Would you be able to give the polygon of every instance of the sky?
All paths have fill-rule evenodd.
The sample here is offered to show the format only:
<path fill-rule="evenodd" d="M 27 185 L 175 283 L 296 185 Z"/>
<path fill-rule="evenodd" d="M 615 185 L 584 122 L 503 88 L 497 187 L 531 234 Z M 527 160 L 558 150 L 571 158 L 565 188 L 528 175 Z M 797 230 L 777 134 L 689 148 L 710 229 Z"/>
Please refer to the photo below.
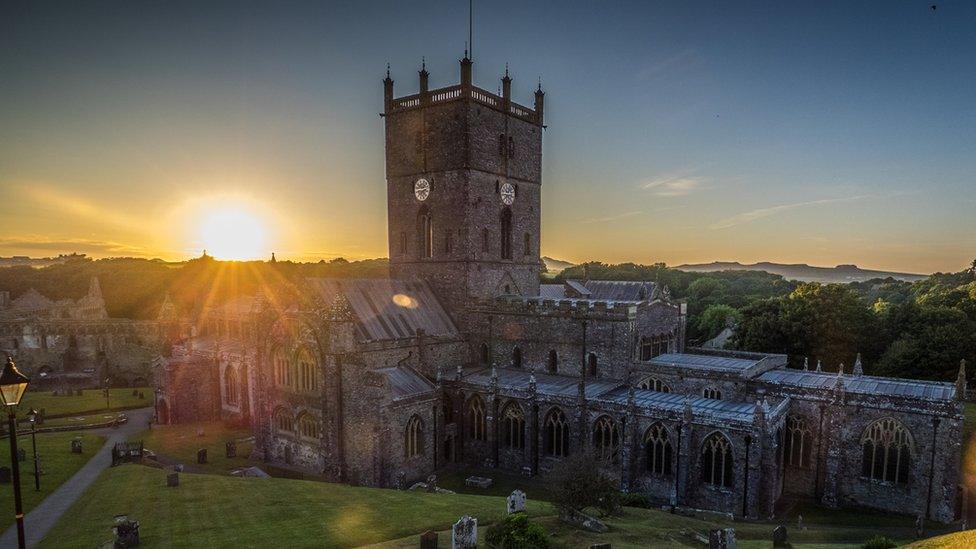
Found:
<path fill-rule="evenodd" d="M 564 260 L 677 264 L 718 260 L 838 264 L 921 273 L 962 270 L 976 255 L 976 2 L 923 2 L 474 2 L 474 84 L 495 91 L 508 62 L 516 101 L 529 106 L 539 78 L 546 93 L 541 253 Z M 124 255 L 178 260 L 200 255 L 217 209 L 225 218 L 244 215 L 264 228 L 230 235 L 266 256 L 299 260 L 387 256 L 381 79 L 389 62 L 397 96 L 415 93 L 421 58 L 425 56 L 432 88 L 456 84 L 467 35 L 468 1 L 238 2 L 1 2 L 0 16 L 0 255 L 44 256 L 75 251 L 98 257 Z"/>

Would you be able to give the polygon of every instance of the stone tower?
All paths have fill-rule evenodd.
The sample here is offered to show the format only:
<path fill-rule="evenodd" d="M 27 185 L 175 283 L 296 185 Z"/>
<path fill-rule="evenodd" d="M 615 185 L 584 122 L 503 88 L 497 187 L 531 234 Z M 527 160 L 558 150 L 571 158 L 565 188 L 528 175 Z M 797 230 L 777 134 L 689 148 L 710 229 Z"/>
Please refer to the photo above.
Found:
<path fill-rule="evenodd" d="M 540 193 L 544 94 L 540 87 L 535 93 L 535 106 L 530 109 L 511 101 L 511 79 L 506 68 L 500 96 L 472 85 L 472 61 L 466 56 L 460 62 L 460 84 L 430 91 L 425 66 L 419 73 L 419 93 L 395 99 L 389 71 L 384 82 L 384 104 L 389 245 L 392 278 L 427 280 L 449 308 L 459 314 L 471 299 L 508 294 L 534 296 L 539 294 Z"/>

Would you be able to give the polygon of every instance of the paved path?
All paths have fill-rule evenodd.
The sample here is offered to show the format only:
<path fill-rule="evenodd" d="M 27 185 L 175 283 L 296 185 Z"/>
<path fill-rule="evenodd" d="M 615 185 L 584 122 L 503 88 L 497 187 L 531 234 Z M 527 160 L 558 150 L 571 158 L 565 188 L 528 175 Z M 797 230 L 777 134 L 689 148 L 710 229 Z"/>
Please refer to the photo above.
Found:
<path fill-rule="evenodd" d="M 129 421 L 117 429 L 107 428 L 91 430 L 87 432 L 106 436 L 106 441 L 99 451 L 80 469 L 25 516 L 26 547 L 36 547 L 66 510 L 72 505 L 100 474 L 105 469 L 111 465 L 111 450 L 115 443 L 126 440 L 130 435 L 146 430 L 148 420 L 153 412 L 152 407 L 125 411 Z M 16 525 L 12 523 L 0 537 L 0 548 L 17 548 L 17 532 Z"/>

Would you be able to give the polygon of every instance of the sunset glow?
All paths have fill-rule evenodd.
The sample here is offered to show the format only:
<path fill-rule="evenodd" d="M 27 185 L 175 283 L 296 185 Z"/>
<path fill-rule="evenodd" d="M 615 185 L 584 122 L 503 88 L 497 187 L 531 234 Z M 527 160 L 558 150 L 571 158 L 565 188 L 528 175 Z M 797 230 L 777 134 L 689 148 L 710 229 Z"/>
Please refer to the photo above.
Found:
<path fill-rule="evenodd" d="M 202 244 L 209 254 L 220 259 L 244 260 L 257 259 L 269 254 L 268 247 L 268 229 L 259 217 L 243 208 L 231 206 L 207 212 L 201 221 L 199 227 L 199 237 Z"/>

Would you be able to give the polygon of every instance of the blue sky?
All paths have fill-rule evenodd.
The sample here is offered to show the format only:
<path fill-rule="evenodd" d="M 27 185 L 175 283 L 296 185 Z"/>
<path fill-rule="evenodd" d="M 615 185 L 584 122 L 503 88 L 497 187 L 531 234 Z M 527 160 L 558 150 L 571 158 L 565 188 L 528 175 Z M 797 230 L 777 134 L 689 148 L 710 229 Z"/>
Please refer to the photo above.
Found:
<path fill-rule="evenodd" d="M 494 91 L 508 62 L 516 100 L 528 105 L 539 76 L 546 91 L 547 129 L 544 145 L 543 253 L 564 259 L 679 263 L 718 260 L 840 263 L 917 272 L 962 269 L 976 254 L 976 70 L 976 4 L 915 2 L 763 2 L 755 3 L 643 2 L 481 2 L 475 2 L 474 55 L 476 84 Z M 141 255 L 181 258 L 199 253 L 192 227 L 195 200 L 239 201 L 266 217 L 279 258 L 372 257 L 386 255 L 381 77 L 390 62 L 398 96 L 414 92 L 421 56 L 426 56 L 432 87 L 454 84 L 467 33 L 467 2 L 335 2 L 331 3 L 4 2 L 0 33 L 0 255 L 80 250 L 96 255 Z"/>

